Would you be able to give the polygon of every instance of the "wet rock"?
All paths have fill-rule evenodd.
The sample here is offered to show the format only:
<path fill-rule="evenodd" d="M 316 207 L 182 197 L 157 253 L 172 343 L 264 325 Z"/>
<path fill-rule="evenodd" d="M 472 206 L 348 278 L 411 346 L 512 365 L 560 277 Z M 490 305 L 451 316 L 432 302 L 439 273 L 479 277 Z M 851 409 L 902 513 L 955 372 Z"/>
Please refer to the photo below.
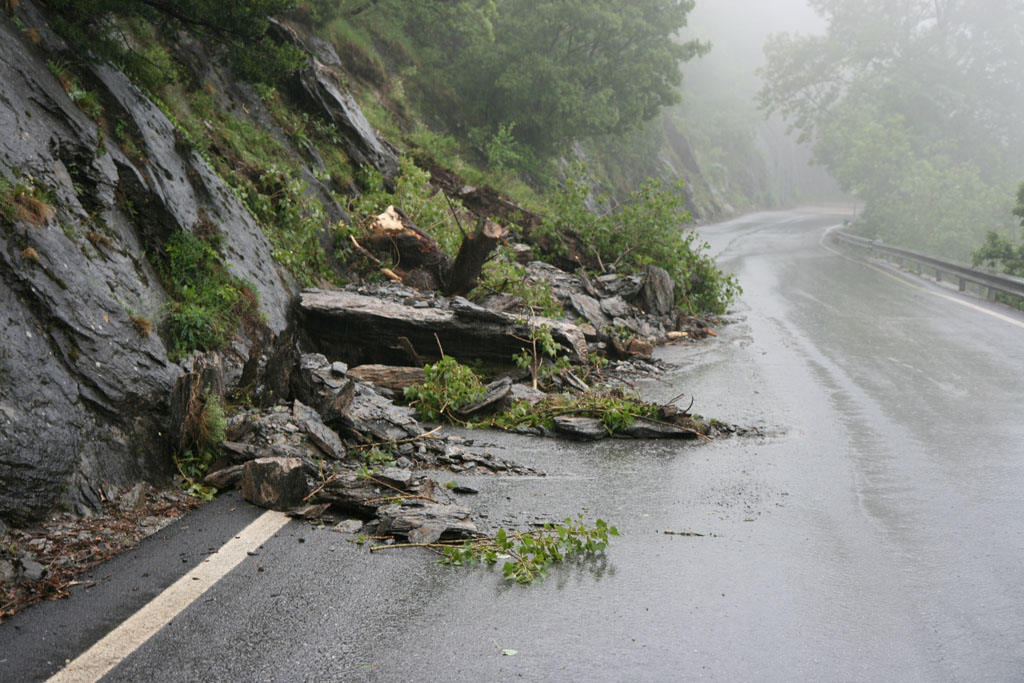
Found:
<path fill-rule="evenodd" d="M 347 412 L 337 421 L 336 425 L 341 433 L 360 442 L 392 442 L 420 436 L 427 431 L 421 424 L 412 417 L 413 412 L 411 408 L 397 406 L 374 391 L 369 385 L 358 383 L 355 387 L 353 399 Z"/>
<path fill-rule="evenodd" d="M 244 499 L 259 507 L 283 511 L 299 506 L 310 492 L 307 474 L 301 460 L 297 458 L 270 457 L 257 459 L 246 463 L 242 478 L 242 491 Z"/>
<path fill-rule="evenodd" d="M 397 171 L 399 166 L 396 153 L 390 145 L 378 136 L 363 114 L 352 96 L 342 90 L 345 75 L 328 64 L 335 61 L 336 55 L 333 51 L 326 53 L 318 42 L 311 41 L 313 50 L 303 41 L 293 29 L 275 20 L 271 20 L 271 33 L 280 40 L 290 42 L 308 53 L 310 57 L 308 65 L 294 77 L 290 87 L 294 95 L 301 99 L 307 107 L 335 125 L 340 134 L 346 154 L 356 165 L 371 166 L 390 179 Z M 327 63 L 315 58 L 315 54 L 327 58 Z"/>
<path fill-rule="evenodd" d="M 422 501 L 417 501 L 411 504 L 397 505 L 389 505 L 378 512 L 380 522 L 376 534 L 407 536 L 410 542 L 419 543 L 431 543 L 448 538 L 466 538 L 478 535 L 479 531 L 466 508 L 454 505 L 447 505 Z"/>
<path fill-rule="evenodd" d="M 405 305 L 395 297 L 370 296 L 350 291 L 330 291 L 309 289 L 302 292 L 299 303 L 306 339 L 309 345 L 334 358 L 342 358 L 354 363 L 390 363 L 439 358 L 439 343 L 446 355 L 507 364 L 512 356 L 525 348 L 531 333 L 530 325 L 518 317 L 489 310 L 464 300 L 453 299 L 449 307 L 418 308 Z M 584 362 L 587 356 L 586 340 L 577 326 L 562 321 L 539 318 L 534 322 L 549 325 L 555 339 L 573 362 Z M 372 339 L 377 343 L 367 344 L 367 339 Z"/>
<path fill-rule="evenodd" d="M 597 283 L 599 287 L 612 296 L 619 296 L 626 300 L 631 300 L 639 294 L 643 286 L 644 281 L 642 277 L 634 275 L 624 277 L 616 274 L 607 274 L 597 277 Z"/>
<path fill-rule="evenodd" d="M 242 479 L 246 467 L 243 463 L 215 470 L 210 472 L 203 478 L 204 485 L 216 487 L 219 491 L 233 488 L 239 485 Z"/>
<path fill-rule="evenodd" d="M 302 505 L 288 510 L 288 515 L 293 518 L 311 520 L 320 520 L 330 508 L 330 504 L 325 503 L 319 504 Z"/>
<path fill-rule="evenodd" d="M 338 522 L 333 528 L 333 530 L 340 533 L 353 534 L 358 533 L 366 523 L 358 519 L 348 519 Z"/>
<path fill-rule="evenodd" d="M 667 271 L 657 266 L 649 265 L 646 270 L 640 299 L 642 307 L 650 313 L 657 315 L 668 315 L 675 309 L 674 283 Z"/>
<path fill-rule="evenodd" d="M 322 354 L 303 354 L 300 358 L 298 366 L 293 369 L 290 382 L 291 394 L 295 399 L 312 408 L 319 414 L 325 423 L 330 424 L 344 417 L 352 402 L 355 392 L 354 382 L 348 378 L 337 374 L 334 370 L 331 362 Z"/>
<path fill-rule="evenodd" d="M 346 454 L 346 449 L 338 435 L 324 424 L 319 413 L 309 408 L 296 399 L 293 404 L 293 417 L 306 433 L 312 443 L 318 447 L 327 457 L 337 460 L 344 458 Z"/>
<path fill-rule="evenodd" d="M 580 316 L 588 321 L 598 328 L 603 328 L 609 324 L 610 320 L 603 310 L 603 304 L 596 299 L 586 294 L 578 293 L 574 293 L 570 295 L 570 300 L 573 308 L 578 312 Z"/>
<path fill-rule="evenodd" d="M 40 580 L 46 575 L 47 571 L 46 567 L 40 563 L 36 561 L 32 555 L 27 553 L 22 555 L 20 563 L 21 565 L 21 580 L 31 582 Z"/>
<path fill-rule="evenodd" d="M 554 429 L 556 433 L 571 439 L 586 441 L 598 440 L 607 437 L 608 433 L 601 420 L 594 418 L 566 416 L 554 417 Z"/>
<path fill-rule="evenodd" d="M 509 397 L 510 403 L 522 400 L 528 401 L 532 405 L 542 400 L 547 397 L 546 393 L 527 384 L 515 384 L 511 386 Z"/>
<path fill-rule="evenodd" d="M 600 308 L 604 314 L 613 319 L 619 317 L 619 318 L 628 316 L 631 312 L 631 306 L 620 296 L 614 296 L 600 300 Z"/>
<path fill-rule="evenodd" d="M 508 378 L 502 378 L 487 385 L 485 395 L 477 400 L 461 407 L 456 411 L 459 416 L 464 417 L 493 412 L 500 410 L 507 406 L 512 387 L 512 381 Z"/>
<path fill-rule="evenodd" d="M 695 430 L 658 422 L 641 418 L 637 418 L 633 425 L 622 431 L 621 436 L 630 438 L 649 439 L 692 439 L 697 438 L 698 434 Z"/>
<path fill-rule="evenodd" d="M 653 354 L 654 348 L 652 344 L 646 340 L 639 337 L 633 337 L 626 347 L 626 352 L 632 356 L 638 356 L 647 359 Z"/>
<path fill-rule="evenodd" d="M 378 472 L 374 475 L 374 479 L 384 483 L 404 490 L 409 489 L 412 481 L 412 472 L 407 469 L 403 469 L 395 467 L 391 467 Z"/>

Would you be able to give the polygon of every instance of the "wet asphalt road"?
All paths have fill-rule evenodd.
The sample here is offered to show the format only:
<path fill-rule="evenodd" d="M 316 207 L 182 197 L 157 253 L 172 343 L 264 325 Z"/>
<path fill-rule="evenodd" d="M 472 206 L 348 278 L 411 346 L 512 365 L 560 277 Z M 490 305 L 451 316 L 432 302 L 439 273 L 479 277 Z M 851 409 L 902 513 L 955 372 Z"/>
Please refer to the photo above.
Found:
<path fill-rule="evenodd" d="M 935 296 L 955 294 L 911 279 L 908 284 L 824 250 L 818 239 L 841 219 L 807 211 L 756 214 L 702 230 L 726 268 L 736 271 L 746 291 L 717 340 L 705 345 L 669 347 L 659 353 L 676 368 L 663 378 L 640 386 L 654 400 L 692 393 L 698 414 L 764 429 L 766 436 L 722 439 L 706 445 L 617 441 L 578 445 L 476 432 L 467 436 L 492 443 L 498 454 L 548 471 L 548 478 L 456 477 L 482 493 L 468 502 L 493 526 L 586 513 L 615 523 L 623 534 L 600 562 L 556 568 L 539 586 L 508 586 L 496 570 L 443 568 L 419 549 L 370 554 L 341 534 L 293 522 L 108 675 L 109 681 L 407 681 L 798 681 L 1024 681 L 1024 317 L 998 308 L 1022 327 Z M 665 535 L 663 531 L 694 532 L 704 536 Z"/>

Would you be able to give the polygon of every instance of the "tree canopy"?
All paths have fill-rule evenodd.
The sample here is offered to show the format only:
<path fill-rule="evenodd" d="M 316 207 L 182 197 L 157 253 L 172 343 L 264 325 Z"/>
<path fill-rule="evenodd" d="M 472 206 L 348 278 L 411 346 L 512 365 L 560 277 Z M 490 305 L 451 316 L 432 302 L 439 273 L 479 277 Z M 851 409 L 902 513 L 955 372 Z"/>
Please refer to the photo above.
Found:
<path fill-rule="evenodd" d="M 694 0 L 477 0 L 406 2 L 402 0 L 352 3 L 349 14 L 388 13 L 400 21 L 409 37 L 418 43 L 419 70 L 416 75 L 432 93 L 440 107 L 482 145 L 502 137 L 525 153 L 547 157 L 563 150 L 575 139 L 630 130 L 679 98 L 680 64 L 706 51 L 710 47 L 699 41 L 680 42 L 676 37 L 694 6 Z"/>
<path fill-rule="evenodd" d="M 866 201 L 865 221 L 879 236 L 961 258 L 969 254 L 987 228 L 1006 229 L 1015 181 L 1024 173 L 1024 129 L 1018 122 L 1024 99 L 1024 6 L 1013 0 L 810 0 L 810 4 L 828 21 L 825 35 L 807 36 L 779 35 L 769 41 L 760 102 L 764 110 L 780 112 L 805 141 L 813 142 L 817 161 L 828 167 L 844 189 Z"/>

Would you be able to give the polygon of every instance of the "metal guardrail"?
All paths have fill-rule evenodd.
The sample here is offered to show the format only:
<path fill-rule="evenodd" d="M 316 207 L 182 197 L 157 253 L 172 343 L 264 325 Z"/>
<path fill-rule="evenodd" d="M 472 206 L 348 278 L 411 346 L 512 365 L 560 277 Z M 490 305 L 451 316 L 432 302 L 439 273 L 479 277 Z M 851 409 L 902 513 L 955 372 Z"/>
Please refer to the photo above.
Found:
<path fill-rule="evenodd" d="M 867 250 L 870 255 L 896 260 L 904 266 L 912 265 L 918 275 L 924 274 L 923 268 L 933 271 L 937 281 L 942 282 L 945 277 L 957 282 L 960 291 L 967 291 L 970 283 L 981 289 L 982 296 L 989 300 L 994 300 L 996 292 L 1024 300 L 1024 279 L 980 270 L 936 258 L 907 249 L 882 244 L 877 240 L 872 240 L 850 234 L 838 229 L 828 232 L 829 237 L 837 241 Z"/>

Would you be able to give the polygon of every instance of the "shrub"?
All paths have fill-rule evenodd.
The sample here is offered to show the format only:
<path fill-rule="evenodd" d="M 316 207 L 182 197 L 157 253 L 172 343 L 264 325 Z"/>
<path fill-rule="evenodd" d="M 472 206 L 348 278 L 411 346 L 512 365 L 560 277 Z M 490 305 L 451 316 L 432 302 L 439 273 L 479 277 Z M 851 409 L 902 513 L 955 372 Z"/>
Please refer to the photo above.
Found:
<path fill-rule="evenodd" d="M 604 269 L 611 267 L 620 272 L 640 272 L 650 263 L 666 268 L 675 283 L 677 303 L 692 313 L 722 313 L 741 290 L 733 275 L 724 274 L 706 252 L 709 248 L 693 230 L 684 231 L 681 226 L 692 219 L 685 208 L 681 181 L 666 188 L 661 180 L 649 179 L 624 202 L 601 214 L 592 213 L 587 204 L 591 191 L 585 166 L 575 163 L 562 191 L 554 194 L 551 201 L 552 209 L 539 231 L 558 240 L 563 232 L 570 231 L 578 234 L 590 256 Z M 611 206 L 612 202 L 606 195 L 592 197 L 599 206 Z"/>
<path fill-rule="evenodd" d="M 258 303 L 253 286 L 231 275 L 223 263 L 214 245 L 182 230 L 173 235 L 165 246 L 165 261 L 161 269 L 165 285 L 172 299 L 166 306 L 166 327 L 169 340 L 169 357 L 179 358 L 194 350 L 215 350 L 224 346 L 242 325 L 259 319 Z"/>
<path fill-rule="evenodd" d="M 404 395 L 423 420 L 436 421 L 443 417 L 449 420 L 459 422 L 454 412 L 468 403 L 481 397 L 485 391 L 483 384 L 473 370 L 461 364 L 450 356 L 444 356 L 437 363 L 426 365 L 424 369 L 425 376 L 424 383 L 405 388 Z"/>
<path fill-rule="evenodd" d="M 396 178 L 394 193 L 389 193 L 385 187 L 383 176 L 373 168 L 363 168 L 358 177 L 365 191 L 353 204 L 353 209 L 364 217 L 382 213 L 390 204 L 401 208 L 415 225 L 432 236 L 444 252 L 451 256 L 457 254 L 463 235 L 452 212 L 452 206 L 457 212 L 461 207 L 461 203 L 455 199 L 450 203 L 441 192 L 433 192 L 430 183 L 430 173 L 418 167 L 410 157 L 405 156 L 400 159 L 400 175 Z"/>

